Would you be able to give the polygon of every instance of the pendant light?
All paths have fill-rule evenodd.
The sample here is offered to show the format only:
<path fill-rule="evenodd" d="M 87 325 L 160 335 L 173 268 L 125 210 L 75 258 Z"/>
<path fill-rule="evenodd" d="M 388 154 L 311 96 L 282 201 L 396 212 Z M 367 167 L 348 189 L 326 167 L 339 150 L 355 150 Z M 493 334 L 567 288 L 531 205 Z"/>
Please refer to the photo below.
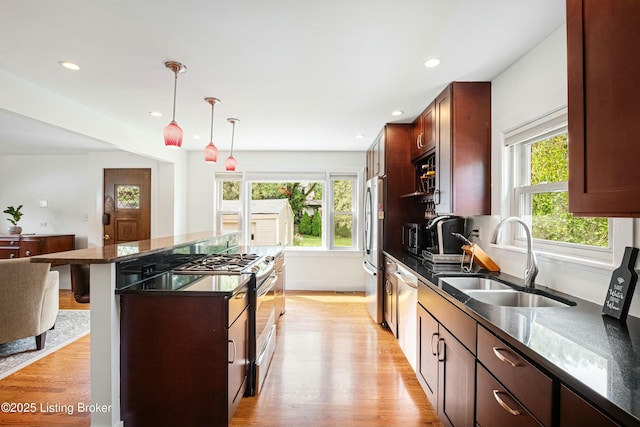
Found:
<path fill-rule="evenodd" d="M 215 104 L 220 103 L 219 99 L 211 97 L 204 98 L 204 100 L 211 105 L 211 121 L 210 140 L 209 144 L 205 146 L 204 151 L 204 158 L 205 162 L 210 163 L 214 163 L 217 161 L 218 153 L 218 149 L 213 142 L 213 136 L 214 114 L 214 108 Z"/>
<path fill-rule="evenodd" d="M 231 148 L 229 157 L 226 159 L 225 164 L 225 169 L 228 171 L 235 171 L 236 165 L 237 164 L 236 160 L 233 156 L 233 148 L 234 140 L 235 126 L 238 121 L 239 123 L 239 119 L 235 118 L 228 118 L 227 121 L 233 124 L 232 132 L 231 147 Z"/>
<path fill-rule="evenodd" d="M 176 93 L 177 89 L 177 79 L 178 73 L 186 72 L 186 66 L 178 62 L 172 61 L 165 62 L 165 67 L 174 72 L 174 87 L 173 110 L 172 121 L 165 127 L 163 132 L 165 144 L 166 147 L 175 148 L 180 148 L 182 144 L 183 134 L 182 130 L 175 120 Z"/>

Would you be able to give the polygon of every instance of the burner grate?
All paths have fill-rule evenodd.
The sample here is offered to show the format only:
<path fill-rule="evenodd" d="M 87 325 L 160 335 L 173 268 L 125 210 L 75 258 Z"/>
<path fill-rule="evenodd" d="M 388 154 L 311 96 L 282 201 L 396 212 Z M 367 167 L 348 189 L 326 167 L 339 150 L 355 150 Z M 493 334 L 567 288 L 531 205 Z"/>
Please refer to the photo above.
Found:
<path fill-rule="evenodd" d="M 210 273 L 214 272 L 227 273 L 233 273 L 238 274 L 244 271 L 249 266 L 258 260 L 261 256 L 254 254 L 223 254 L 219 255 L 210 255 L 176 268 L 174 271 L 184 273 L 192 272 L 195 273 L 199 272 L 201 273 L 206 272 Z"/>

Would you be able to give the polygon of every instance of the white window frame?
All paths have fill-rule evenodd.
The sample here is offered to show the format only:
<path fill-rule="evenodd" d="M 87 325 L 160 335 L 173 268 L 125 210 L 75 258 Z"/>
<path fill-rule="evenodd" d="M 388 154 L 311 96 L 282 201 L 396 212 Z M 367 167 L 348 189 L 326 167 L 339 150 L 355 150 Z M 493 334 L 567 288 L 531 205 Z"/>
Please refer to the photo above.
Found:
<path fill-rule="evenodd" d="M 357 198 L 358 179 L 357 174 L 329 174 L 329 201 L 331 205 L 329 210 L 330 214 L 328 220 L 329 226 L 328 245 L 330 250 L 352 250 L 357 249 L 358 243 L 358 235 L 357 204 L 358 199 Z M 352 196 L 351 211 L 334 211 L 335 204 L 334 185 L 335 181 L 341 181 L 344 180 L 348 180 L 352 181 Z M 352 217 L 352 229 L 351 246 L 335 246 L 335 227 L 334 227 L 336 215 L 343 215 L 349 213 Z"/>
<path fill-rule="evenodd" d="M 238 230 L 241 234 L 241 239 L 242 239 L 243 210 L 244 186 L 242 185 L 243 177 L 241 173 L 222 173 L 216 174 L 215 178 L 214 213 L 215 217 L 214 222 L 214 230 L 217 232 L 223 232 L 223 216 L 226 214 L 238 214 Z M 222 201 L 223 191 L 223 181 L 235 181 L 239 182 L 239 210 L 222 210 L 223 200 Z"/>
<path fill-rule="evenodd" d="M 220 172 L 215 175 L 216 184 L 214 187 L 217 194 L 214 197 L 214 205 L 215 221 L 214 228 L 217 232 L 222 230 L 222 214 L 238 214 L 240 231 L 241 235 L 240 240 L 244 246 L 249 246 L 251 233 L 250 227 L 251 209 L 251 187 L 254 182 L 322 182 L 323 186 L 322 204 L 323 208 L 322 221 L 322 245 L 313 247 L 287 246 L 287 251 L 311 251 L 315 250 L 350 251 L 360 251 L 359 227 L 361 214 L 360 203 L 360 187 L 362 187 L 362 172 L 246 172 L 236 173 Z M 352 191 L 353 200 L 352 207 L 354 220 L 353 224 L 352 247 L 333 247 L 333 240 L 334 233 L 333 224 L 333 179 L 353 179 L 354 183 Z M 240 211 L 222 211 L 222 181 L 240 181 Z"/>
<path fill-rule="evenodd" d="M 567 107 L 565 106 L 526 123 L 504 132 L 502 136 L 504 142 L 505 158 L 508 166 L 505 170 L 506 174 L 504 181 L 507 186 L 509 197 L 509 212 L 503 212 L 507 216 L 517 216 L 522 218 L 530 225 L 532 220 L 526 204 L 522 202 L 523 195 L 559 191 L 568 191 L 568 182 L 546 183 L 534 185 L 520 185 L 524 177 L 528 176 L 530 163 L 528 157 L 523 154 L 526 150 L 520 149 L 524 144 L 545 139 L 562 133 L 567 132 Z M 555 258 L 559 256 L 565 259 L 585 264 L 616 265 L 620 263 L 624 246 L 632 245 L 633 225 L 631 220 L 609 218 L 609 226 L 608 247 L 604 248 L 586 245 L 537 239 L 533 241 L 535 251 L 543 255 L 547 254 Z M 510 227 L 502 240 L 503 245 L 510 245 L 523 249 L 526 245 L 524 233 L 520 227 Z"/>

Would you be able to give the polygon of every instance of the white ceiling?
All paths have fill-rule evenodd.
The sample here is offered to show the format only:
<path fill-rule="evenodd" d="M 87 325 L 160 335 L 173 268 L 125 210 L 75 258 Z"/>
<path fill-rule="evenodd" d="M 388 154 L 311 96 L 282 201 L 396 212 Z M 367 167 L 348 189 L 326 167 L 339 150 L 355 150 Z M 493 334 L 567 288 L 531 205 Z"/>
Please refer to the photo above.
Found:
<path fill-rule="evenodd" d="M 235 150 L 365 150 L 386 122 L 411 122 L 448 82 L 456 80 L 491 80 L 566 21 L 564 0 L 234 0 L 118 0 L 98 1 L 76 0 L 1 0 L 0 13 L 0 69 L 60 95 L 157 137 L 162 145 L 162 129 L 171 119 L 174 74 L 164 67 L 165 60 L 182 61 L 189 69 L 178 77 L 176 120 L 185 131 L 184 148 L 198 151 L 209 141 L 210 107 L 202 98 L 215 96 L 223 101 L 215 108 L 214 141 L 223 151 L 230 146 L 231 125 L 225 121 L 229 116 L 241 119 L 236 128 Z M 102 142 L 34 121 L 3 110 L 0 98 L 0 154 L 80 152 L 110 147 Z M 61 59 L 79 63 L 81 71 L 70 72 L 57 65 Z M 438 56 L 443 63 L 436 69 L 423 68 L 423 60 Z M 395 108 L 405 112 L 398 118 L 389 115 Z M 154 119 L 148 113 L 155 109 L 164 115 Z"/>

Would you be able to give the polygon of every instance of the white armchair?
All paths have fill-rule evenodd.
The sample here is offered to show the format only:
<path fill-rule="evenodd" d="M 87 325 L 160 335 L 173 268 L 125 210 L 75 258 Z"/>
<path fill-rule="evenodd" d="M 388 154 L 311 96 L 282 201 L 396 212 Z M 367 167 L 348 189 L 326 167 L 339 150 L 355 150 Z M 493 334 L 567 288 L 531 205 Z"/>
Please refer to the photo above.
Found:
<path fill-rule="evenodd" d="M 33 336 L 35 337 L 37 349 L 42 349 L 45 344 L 46 332 L 54 326 L 59 308 L 59 276 L 57 271 L 50 271 L 50 264 L 42 263 L 31 263 L 29 258 L 17 258 L 15 259 L 0 260 L 0 343 L 4 343 Z"/>

